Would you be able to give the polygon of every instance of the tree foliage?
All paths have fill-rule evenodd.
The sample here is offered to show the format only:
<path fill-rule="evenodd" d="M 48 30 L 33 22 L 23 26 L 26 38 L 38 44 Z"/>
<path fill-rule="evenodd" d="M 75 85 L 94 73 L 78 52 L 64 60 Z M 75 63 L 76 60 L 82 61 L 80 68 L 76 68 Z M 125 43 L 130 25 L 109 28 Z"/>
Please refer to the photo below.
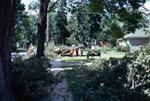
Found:
<path fill-rule="evenodd" d="M 77 28 L 73 30 L 75 32 L 73 36 L 72 34 L 69 39 L 71 40 L 71 38 L 75 39 L 77 40 L 74 42 L 78 42 L 80 43 L 79 39 L 76 38 L 79 37 L 81 38 L 82 42 L 89 40 L 87 41 L 89 42 L 94 39 L 106 40 L 110 41 L 114 40 L 114 41 L 118 38 L 122 37 L 125 34 L 132 32 L 134 32 L 137 28 L 146 27 L 146 23 L 147 24 L 142 12 L 138 9 L 145 3 L 145 0 L 118 0 L 120 1 L 114 0 L 84 0 L 78 1 L 75 0 L 68 2 L 68 13 L 70 13 L 72 17 L 75 20 L 73 25 L 73 22 L 68 24 L 68 30 L 75 28 Z M 89 37 L 83 40 L 82 40 L 82 36 L 86 36 L 87 35 Z M 79 34 L 79 31 L 83 32 L 81 33 L 83 34 Z M 86 20 L 84 19 L 85 17 L 86 19 Z M 71 20 L 73 20 L 72 19 L 68 19 Z M 82 29 L 83 27 L 84 31 Z M 73 32 L 70 33 L 73 34 Z M 86 34 L 85 32 L 86 30 Z"/>
<path fill-rule="evenodd" d="M 110 17 L 117 16 L 119 21 L 122 23 L 123 23 L 123 27 L 126 29 L 123 29 L 127 32 L 134 32 L 136 28 L 139 28 L 144 26 L 144 24 L 140 22 L 144 21 L 143 20 L 143 16 L 141 12 L 140 13 L 139 8 L 144 4 L 146 0 L 97 0 L 100 2 L 96 2 L 96 0 L 91 0 L 90 3 L 91 6 L 92 4 L 92 7 L 90 7 L 93 12 L 104 11 L 101 13 L 105 16 Z M 103 7 L 100 8 L 96 8 L 98 7 L 94 5 L 97 3 Z"/>
<path fill-rule="evenodd" d="M 24 60 L 19 59 L 21 58 L 14 59 L 14 60 L 11 64 L 11 69 L 12 77 L 11 81 L 12 81 L 11 87 L 12 86 L 13 93 L 16 99 L 16 101 L 37 101 L 38 98 L 44 95 L 48 95 L 48 90 L 46 88 L 47 86 L 51 86 L 53 84 L 54 80 L 53 76 L 50 71 L 49 73 L 47 70 L 49 68 L 51 68 L 51 66 L 46 58 L 40 59 L 36 59 L 36 57 L 32 57 L 32 58 Z"/>
<path fill-rule="evenodd" d="M 68 23 L 67 20 L 67 14 L 66 10 L 67 12 L 66 8 L 67 4 L 66 0 L 62 0 L 61 2 L 60 0 L 59 6 L 57 10 L 57 14 L 55 20 L 56 18 L 56 24 L 57 36 L 56 34 L 57 38 L 56 36 L 57 39 L 55 40 L 59 40 L 58 43 L 59 44 L 66 44 L 66 40 L 68 36 L 69 38 L 70 33 L 68 31 L 66 27 Z"/>
<path fill-rule="evenodd" d="M 37 30 L 37 25 L 36 27 L 37 19 L 36 15 L 32 14 L 29 14 L 31 13 L 25 11 L 25 5 L 20 2 L 17 2 L 16 7 L 15 23 L 14 35 L 13 33 L 12 38 L 12 51 L 16 51 L 17 49 L 16 45 L 17 45 L 18 42 L 19 46 L 20 47 L 24 47 L 27 42 L 31 43 L 36 44 Z"/>
<path fill-rule="evenodd" d="M 136 52 L 132 54 L 130 54 L 121 59 L 111 58 L 108 60 L 97 60 L 93 61 L 92 65 L 88 67 L 77 69 L 77 71 L 85 75 L 86 75 L 83 81 L 81 86 L 78 86 L 79 91 L 76 91 L 75 96 L 75 100 L 90 101 L 100 101 L 98 100 L 105 101 L 149 101 L 150 99 L 150 89 L 149 87 L 150 83 L 149 78 L 150 80 L 150 56 L 149 58 L 150 52 L 150 47 L 146 46 L 141 49 L 141 50 Z"/>

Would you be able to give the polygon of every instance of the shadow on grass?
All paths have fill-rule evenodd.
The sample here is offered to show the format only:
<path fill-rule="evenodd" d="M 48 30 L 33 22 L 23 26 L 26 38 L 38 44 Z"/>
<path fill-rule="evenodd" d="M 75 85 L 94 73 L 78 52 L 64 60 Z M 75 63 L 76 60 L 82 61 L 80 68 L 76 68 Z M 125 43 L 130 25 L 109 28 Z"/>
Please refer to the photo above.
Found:
<path fill-rule="evenodd" d="M 128 71 L 127 64 L 131 62 L 129 58 L 118 59 L 112 58 L 112 60 L 102 62 L 103 65 L 98 69 L 91 69 L 92 67 L 86 69 L 84 68 L 82 72 L 81 72 L 76 69 L 71 70 L 67 70 L 65 71 L 69 86 L 74 96 L 73 96 L 75 101 L 149 101 L 150 99 L 150 98 L 146 93 L 145 95 L 144 90 L 148 88 L 143 88 L 148 86 L 144 86 L 139 88 L 131 89 L 131 82 L 127 80 L 128 76 Z"/>

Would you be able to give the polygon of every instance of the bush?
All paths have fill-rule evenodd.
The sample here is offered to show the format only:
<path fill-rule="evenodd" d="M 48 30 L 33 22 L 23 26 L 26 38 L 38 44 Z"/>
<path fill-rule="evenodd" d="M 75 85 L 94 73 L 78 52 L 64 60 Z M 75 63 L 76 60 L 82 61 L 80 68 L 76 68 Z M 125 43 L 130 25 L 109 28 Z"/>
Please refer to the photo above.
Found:
<path fill-rule="evenodd" d="M 52 85 L 53 81 L 53 77 L 50 71 L 49 74 L 47 70 L 47 69 L 51 67 L 47 59 L 37 59 L 34 57 L 26 60 L 16 59 L 16 60 L 12 62 L 11 66 L 12 78 L 12 86 L 13 92 L 15 96 L 17 101 L 36 101 L 40 96 L 48 94 L 47 93 L 47 89 L 46 91 L 45 87 Z"/>
<path fill-rule="evenodd" d="M 45 51 L 45 55 L 50 59 L 54 59 L 57 58 L 57 54 L 55 53 L 55 49 L 57 49 L 59 47 L 57 46 L 52 42 L 50 42 L 46 47 Z"/>
<path fill-rule="evenodd" d="M 79 99 L 76 100 L 89 101 L 149 101 L 150 99 L 150 87 L 149 89 L 150 81 L 150 47 L 145 47 L 133 54 L 130 54 L 121 59 L 110 58 L 108 61 L 102 60 L 94 61 L 92 65 L 83 69 L 82 69 L 87 76 L 88 80 L 87 80 L 82 84 L 81 84 L 79 92 L 78 91 L 77 95 Z"/>
<path fill-rule="evenodd" d="M 127 57 L 132 57 L 133 59 L 132 64 L 129 64 L 128 67 L 128 79 L 127 77 L 129 84 L 130 82 L 130 89 L 137 89 L 142 91 L 149 96 L 150 96 L 150 86 L 149 88 L 150 82 L 150 47 L 143 47 L 142 49 L 133 54 L 131 54 Z"/>
<path fill-rule="evenodd" d="M 62 49 L 68 49 L 68 46 L 62 46 L 64 45 L 58 46 L 57 44 L 57 46 L 52 42 L 50 42 L 46 47 L 45 51 L 45 55 L 50 59 L 54 59 L 58 58 L 58 54 L 56 52 L 57 50 Z"/>
<path fill-rule="evenodd" d="M 120 46 L 120 48 L 118 45 L 117 50 L 117 51 L 122 52 L 129 52 L 129 46 L 123 47 Z"/>

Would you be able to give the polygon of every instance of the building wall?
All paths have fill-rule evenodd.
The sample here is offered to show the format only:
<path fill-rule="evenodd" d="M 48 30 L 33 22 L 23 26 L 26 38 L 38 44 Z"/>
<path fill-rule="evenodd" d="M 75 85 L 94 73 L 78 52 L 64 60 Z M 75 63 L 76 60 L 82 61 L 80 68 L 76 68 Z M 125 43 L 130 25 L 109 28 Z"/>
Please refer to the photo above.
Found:
<path fill-rule="evenodd" d="M 133 52 L 139 49 L 141 46 L 146 44 L 149 43 L 149 39 L 147 38 L 130 38 L 126 40 L 128 40 L 127 44 L 128 43 L 130 50 L 130 52 Z"/>
<path fill-rule="evenodd" d="M 149 39 L 147 38 L 130 38 L 129 41 L 132 46 L 135 46 L 144 45 L 149 42 Z"/>

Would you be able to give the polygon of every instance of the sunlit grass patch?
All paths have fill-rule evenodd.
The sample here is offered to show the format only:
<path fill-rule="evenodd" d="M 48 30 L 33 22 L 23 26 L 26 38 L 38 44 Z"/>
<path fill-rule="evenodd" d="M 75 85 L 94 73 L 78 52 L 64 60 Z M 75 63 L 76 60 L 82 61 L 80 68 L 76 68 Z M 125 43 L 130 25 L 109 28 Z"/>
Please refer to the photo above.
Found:
<path fill-rule="evenodd" d="M 65 70 L 66 77 L 69 85 L 69 87 L 72 92 L 74 96 L 73 96 L 75 101 L 79 101 L 77 100 L 81 98 L 78 98 L 79 93 L 83 91 L 79 89 L 81 88 L 79 87 L 83 84 L 84 84 L 85 81 L 88 80 L 87 76 L 80 73 L 73 69 L 71 70 Z"/>
<path fill-rule="evenodd" d="M 70 62 L 74 61 L 72 62 L 84 61 L 88 61 L 96 59 L 101 59 L 99 58 L 105 59 L 109 59 L 110 57 L 117 58 L 123 58 L 124 57 L 126 53 L 124 52 L 108 51 L 107 52 L 103 52 L 102 51 L 101 56 L 90 56 L 89 60 L 88 58 L 87 60 L 87 56 L 83 56 L 69 57 L 67 56 L 59 58 L 63 61 Z"/>

